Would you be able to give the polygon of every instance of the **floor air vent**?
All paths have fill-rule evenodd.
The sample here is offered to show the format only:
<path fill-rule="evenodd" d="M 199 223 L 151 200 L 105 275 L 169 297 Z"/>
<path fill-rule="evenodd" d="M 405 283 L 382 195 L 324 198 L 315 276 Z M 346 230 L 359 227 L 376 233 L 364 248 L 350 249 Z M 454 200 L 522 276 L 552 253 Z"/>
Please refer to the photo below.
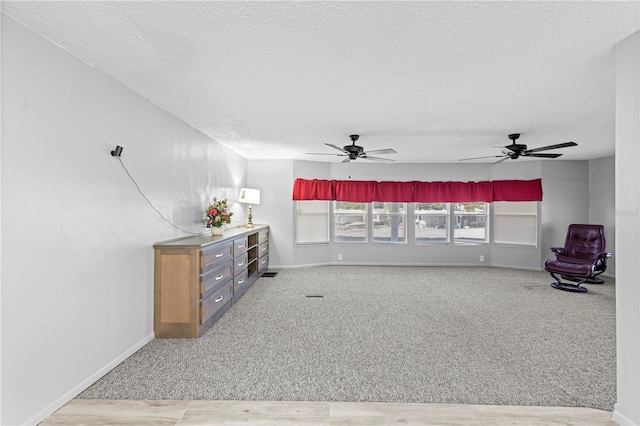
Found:
<path fill-rule="evenodd" d="M 274 277 L 279 272 L 271 271 L 265 271 L 262 276 L 263 277 Z"/>

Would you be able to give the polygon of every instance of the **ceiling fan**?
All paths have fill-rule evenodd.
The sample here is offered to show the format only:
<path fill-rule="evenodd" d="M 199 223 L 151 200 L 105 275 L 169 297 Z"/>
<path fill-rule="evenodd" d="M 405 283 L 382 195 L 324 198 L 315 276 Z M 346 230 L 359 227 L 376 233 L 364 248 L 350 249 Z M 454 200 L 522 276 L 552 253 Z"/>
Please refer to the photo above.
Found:
<path fill-rule="evenodd" d="M 393 149 L 389 148 L 369 151 L 370 152 L 365 152 L 363 147 L 355 144 L 359 137 L 359 135 L 349 135 L 352 142 L 352 145 L 347 145 L 342 148 L 332 144 L 326 143 L 324 144 L 335 149 L 342 152 L 340 154 L 322 153 L 306 153 L 310 155 L 332 155 L 343 156 L 347 157 L 341 162 L 348 162 L 360 158 L 375 161 L 390 162 L 395 160 L 384 158 L 371 156 L 368 154 L 393 154 L 398 153 Z"/>
<path fill-rule="evenodd" d="M 531 149 L 527 149 L 527 145 L 521 144 L 517 144 L 516 140 L 520 137 L 519 133 L 507 135 L 512 142 L 511 144 L 500 148 L 502 148 L 502 155 L 478 157 L 462 159 L 458 161 L 463 161 L 488 158 L 501 158 L 492 164 L 500 163 L 508 159 L 517 159 L 520 157 L 554 158 L 559 157 L 564 154 L 556 153 L 539 153 L 540 151 L 544 151 L 568 147 L 577 146 L 577 143 L 573 142 L 568 142 Z"/>

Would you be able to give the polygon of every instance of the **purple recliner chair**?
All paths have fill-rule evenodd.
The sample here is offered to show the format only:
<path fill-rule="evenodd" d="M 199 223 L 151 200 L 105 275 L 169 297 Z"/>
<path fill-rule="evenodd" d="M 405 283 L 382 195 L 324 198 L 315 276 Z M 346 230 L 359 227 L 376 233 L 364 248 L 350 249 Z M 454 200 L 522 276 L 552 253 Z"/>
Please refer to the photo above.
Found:
<path fill-rule="evenodd" d="M 587 288 L 581 285 L 586 283 L 600 284 L 604 282 L 596 276 L 606 271 L 606 259 L 612 257 L 614 253 L 606 252 L 606 240 L 604 234 L 604 229 L 603 225 L 579 224 L 571 224 L 568 229 L 564 247 L 551 247 L 550 250 L 555 253 L 557 259 L 547 259 L 544 263 L 544 269 L 549 272 L 556 281 L 550 284 L 553 288 L 577 292 L 586 292 Z M 562 282 L 558 275 L 564 279 L 575 283 Z"/>

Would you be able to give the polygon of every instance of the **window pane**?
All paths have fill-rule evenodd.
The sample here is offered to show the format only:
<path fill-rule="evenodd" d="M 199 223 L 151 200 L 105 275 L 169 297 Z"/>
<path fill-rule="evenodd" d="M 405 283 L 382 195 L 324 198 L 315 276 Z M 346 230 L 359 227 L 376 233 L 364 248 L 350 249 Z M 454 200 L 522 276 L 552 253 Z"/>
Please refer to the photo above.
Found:
<path fill-rule="evenodd" d="M 341 202 L 336 201 L 334 205 L 334 241 L 341 243 L 363 243 L 367 242 L 367 204 L 363 203 Z"/>
<path fill-rule="evenodd" d="M 416 203 L 414 208 L 415 220 L 415 239 L 416 243 L 447 243 L 449 240 L 449 215 L 447 209 L 447 204 L 443 203 Z"/>
<path fill-rule="evenodd" d="M 296 201 L 296 244 L 317 244 L 329 242 L 329 201 L 324 201 L 311 200 L 307 201 Z"/>
<path fill-rule="evenodd" d="M 402 243 L 406 242 L 406 231 L 405 227 L 406 221 L 406 203 L 373 202 L 373 238 L 374 242 L 387 242 Z"/>
<path fill-rule="evenodd" d="M 454 204 L 454 217 L 455 221 L 454 234 L 454 243 L 485 243 L 488 241 L 487 234 L 487 204 L 483 202 L 475 202 L 471 203 L 458 203 Z"/>
<path fill-rule="evenodd" d="M 537 202 L 495 202 L 494 207 L 494 243 L 499 244 L 521 245 L 528 246 L 537 246 L 537 209 Z"/>

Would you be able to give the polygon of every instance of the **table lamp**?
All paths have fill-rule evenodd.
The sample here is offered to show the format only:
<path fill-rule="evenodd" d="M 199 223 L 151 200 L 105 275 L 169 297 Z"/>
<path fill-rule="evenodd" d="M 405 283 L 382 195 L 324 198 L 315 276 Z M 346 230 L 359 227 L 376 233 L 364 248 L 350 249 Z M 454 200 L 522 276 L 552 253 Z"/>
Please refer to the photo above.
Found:
<path fill-rule="evenodd" d="M 260 205 L 260 190 L 256 189 L 245 188 L 241 188 L 239 202 L 249 204 L 248 221 L 246 227 L 249 228 L 253 228 L 252 215 L 252 205 Z"/>

